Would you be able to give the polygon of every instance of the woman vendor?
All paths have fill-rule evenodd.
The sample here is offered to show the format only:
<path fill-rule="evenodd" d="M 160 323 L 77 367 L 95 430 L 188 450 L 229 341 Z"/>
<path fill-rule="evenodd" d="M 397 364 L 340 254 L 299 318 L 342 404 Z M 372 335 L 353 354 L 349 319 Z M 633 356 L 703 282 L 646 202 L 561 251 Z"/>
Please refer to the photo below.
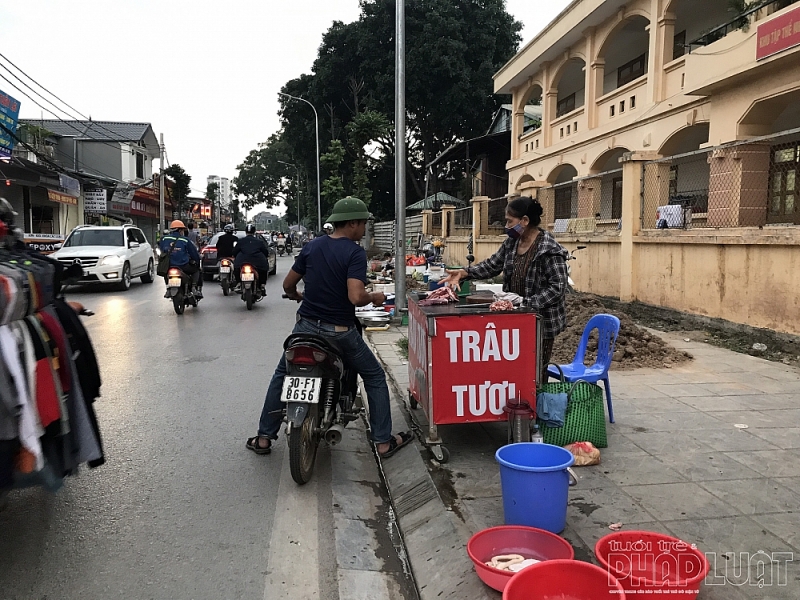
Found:
<path fill-rule="evenodd" d="M 543 343 L 540 351 L 542 371 L 538 382 L 545 382 L 544 374 L 550 361 L 555 337 L 566 328 L 565 295 L 568 283 L 567 260 L 568 253 L 554 238 L 551 234 L 539 227 L 543 210 L 539 202 L 529 197 L 520 197 L 509 202 L 505 211 L 507 239 L 493 256 L 466 269 L 448 270 L 444 282 L 452 286 L 466 279 L 488 279 L 504 273 L 503 291 L 516 294 L 522 298 L 522 305 L 535 310 L 541 318 Z"/>

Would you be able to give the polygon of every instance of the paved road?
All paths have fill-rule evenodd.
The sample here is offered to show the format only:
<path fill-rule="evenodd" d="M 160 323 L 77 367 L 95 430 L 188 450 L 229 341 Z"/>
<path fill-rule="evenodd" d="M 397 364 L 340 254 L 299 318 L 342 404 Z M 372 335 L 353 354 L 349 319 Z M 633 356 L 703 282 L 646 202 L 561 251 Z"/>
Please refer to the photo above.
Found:
<path fill-rule="evenodd" d="M 243 448 L 246 437 L 255 433 L 266 386 L 279 356 L 282 341 L 293 325 L 296 304 L 281 299 L 281 282 L 292 260 L 280 258 L 277 277 L 268 281 L 268 297 L 249 312 L 238 296 L 223 297 L 218 284 L 206 282 L 206 297 L 197 309 L 188 308 L 182 318 L 175 315 L 160 280 L 151 286 L 136 282 L 127 293 L 82 289 L 67 296 L 95 310 L 97 315 L 86 320 L 102 365 L 103 395 L 96 405 L 109 463 L 70 480 L 56 496 L 39 489 L 13 492 L 0 519 L 0 598 L 56 598 L 60 599 L 131 598 L 199 599 L 288 597 L 279 590 L 294 586 L 297 598 L 339 598 L 333 530 L 330 452 L 321 452 L 313 482 L 300 489 L 291 482 L 283 440 L 269 457 L 258 457 Z"/>

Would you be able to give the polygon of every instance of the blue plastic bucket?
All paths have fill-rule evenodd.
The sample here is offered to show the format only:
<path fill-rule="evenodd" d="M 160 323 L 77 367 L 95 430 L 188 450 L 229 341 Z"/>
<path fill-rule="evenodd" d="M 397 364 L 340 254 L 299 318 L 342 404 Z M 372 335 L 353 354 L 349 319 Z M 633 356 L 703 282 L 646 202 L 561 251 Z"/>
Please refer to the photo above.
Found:
<path fill-rule="evenodd" d="M 568 469 L 574 462 L 574 457 L 570 452 L 558 446 L 540 443 L 517 443 L 505 446 L 497 450 L 496 459 L 500 466 L 501 484 L 505 521 L 505 525 L 523 525 L 543 529 L 555 533 L 561 533 L 565 529 L 570 475 Z"/>

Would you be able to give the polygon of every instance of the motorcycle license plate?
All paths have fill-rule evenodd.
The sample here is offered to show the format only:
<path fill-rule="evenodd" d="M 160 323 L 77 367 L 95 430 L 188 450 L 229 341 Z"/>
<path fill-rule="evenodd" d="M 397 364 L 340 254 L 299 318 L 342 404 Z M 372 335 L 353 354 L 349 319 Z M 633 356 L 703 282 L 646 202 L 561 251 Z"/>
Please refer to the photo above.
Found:
<path fill-rule="evenodd" d="M 219 270 L 221 274 L 222 273 L 230 273 L 230 267 L 225 266 L 221 266 Z"/>
<path fill-rule="evenodd" d="M 241 276 L 241 280 L 244 281 L 254 281 L 255 277 L 256 276 L 252 273 L 242 273 Z"/>
<path fill-rule="evenodd" d="M 281 399 L 284 402 L 318 403 L 320 392 L 322 379 L 313 377 L 294 377 L 286 376 L 284 379 Z"/>
<path fill-rule="evenodd" d="M 168 282 L 169 287 L 180 287 L 181 285 L 181 279 L 179 278 L 170 278 Z"/>

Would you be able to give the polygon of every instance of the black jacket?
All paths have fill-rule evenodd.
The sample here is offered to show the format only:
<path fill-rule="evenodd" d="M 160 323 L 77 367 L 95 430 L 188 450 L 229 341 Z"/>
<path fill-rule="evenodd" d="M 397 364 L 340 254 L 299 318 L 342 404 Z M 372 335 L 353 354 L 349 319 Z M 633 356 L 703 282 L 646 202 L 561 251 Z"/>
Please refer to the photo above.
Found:
<path fill-rule="evenodd" d="M 216 245 L 218 258 L 228 258 L 234 256 L 234 247 L 238 240 L 237 236 L 233 233 L 224 233 L 218 240 Z"/>
<path fill-rule="evenodd" d="M 269 264 L 268 260 L 269 254 L 269 249 L 265 242 L 255 236 L 249 235 L 239 240 L 233 251 L 233 255 L 235 258 L 234 266 L 239 269 L 243 264 L 249 264 L 258 269 L 269 270 Z"/>

